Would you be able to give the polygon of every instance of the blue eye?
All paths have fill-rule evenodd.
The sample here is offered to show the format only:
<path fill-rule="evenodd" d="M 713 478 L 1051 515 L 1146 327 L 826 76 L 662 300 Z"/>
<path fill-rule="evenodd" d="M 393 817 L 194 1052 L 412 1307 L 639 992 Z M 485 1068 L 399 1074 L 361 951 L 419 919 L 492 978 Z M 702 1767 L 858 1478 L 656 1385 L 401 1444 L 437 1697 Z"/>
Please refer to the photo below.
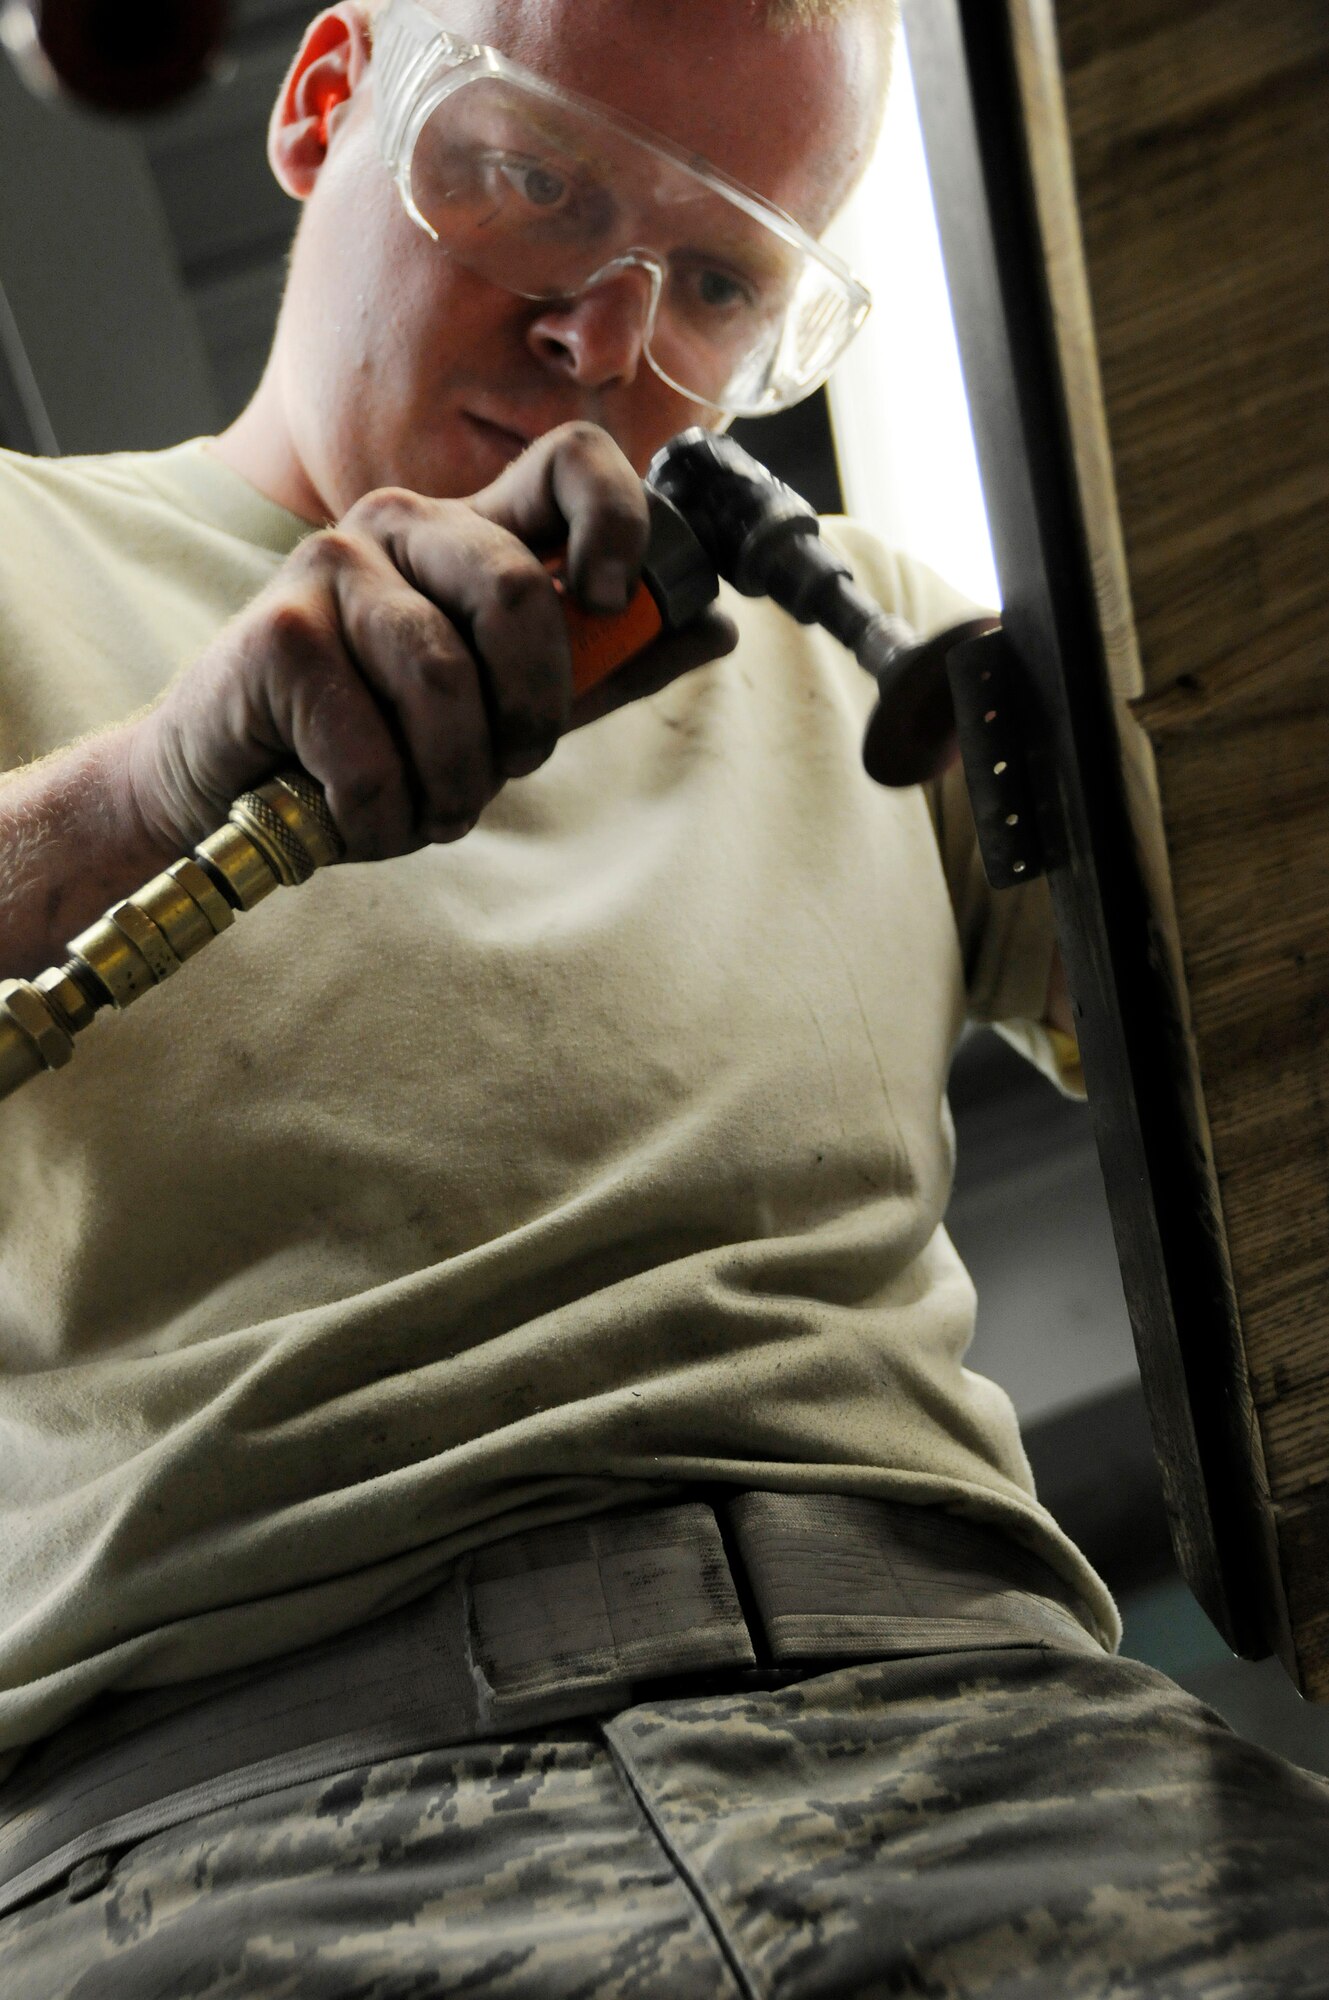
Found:
<path fill-rule="evenodd" d="M 559 207 L 567 199 L 570 184 L 562 177 L 541 163 L 510 159 L 502 164 L 501 171 L 513 191 L 532 206 L 548 210 Z"/>
<path fill-rule="evenodd" d="M 707 306 L 722 309 L 734 307 L 748 302 L 749 296 L 747 288 L 731 275 L 717 269 L 710 269 L 699 272 L 697 280 L 697 290 L 702 303 Z"/>
<path fill-rule="evenodd" d="M 671 290 L 676 308 L 699 320 L 731 323 L 746 322 L 760 306 L 759 291 L 753 282 L 730 269 L 689 257 L 675 266 Z"/>

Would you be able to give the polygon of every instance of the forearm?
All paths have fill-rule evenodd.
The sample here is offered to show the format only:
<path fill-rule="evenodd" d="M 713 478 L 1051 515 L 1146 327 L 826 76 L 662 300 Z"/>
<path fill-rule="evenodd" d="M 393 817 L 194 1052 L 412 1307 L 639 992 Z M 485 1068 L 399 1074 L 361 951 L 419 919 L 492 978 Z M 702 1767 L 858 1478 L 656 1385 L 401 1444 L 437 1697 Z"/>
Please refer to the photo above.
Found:
<path fill-rule="evenodd" d="M 68 941 L 176 858 L 148 828 L 136 806 L 130 771 L 128 725 L 100 734 L 0 778 L 0 978 L 30 977 L 65 958 Z"/>

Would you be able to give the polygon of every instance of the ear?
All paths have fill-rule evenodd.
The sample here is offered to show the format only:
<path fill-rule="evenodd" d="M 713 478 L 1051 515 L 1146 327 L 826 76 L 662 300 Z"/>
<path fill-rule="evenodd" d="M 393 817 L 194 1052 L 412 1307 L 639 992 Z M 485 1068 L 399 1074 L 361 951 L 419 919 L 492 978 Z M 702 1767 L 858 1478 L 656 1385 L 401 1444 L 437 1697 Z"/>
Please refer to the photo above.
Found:
<path fill-rule="evenodd" d="M 372 48 L 368 18 L 355 0 L 324 10 L 310 25 L 279 92 L 269 123 L 268 156 L 275 177 L 287 193 L 303 201 L 311 193 L 336 131 L 369 66 Z"/>

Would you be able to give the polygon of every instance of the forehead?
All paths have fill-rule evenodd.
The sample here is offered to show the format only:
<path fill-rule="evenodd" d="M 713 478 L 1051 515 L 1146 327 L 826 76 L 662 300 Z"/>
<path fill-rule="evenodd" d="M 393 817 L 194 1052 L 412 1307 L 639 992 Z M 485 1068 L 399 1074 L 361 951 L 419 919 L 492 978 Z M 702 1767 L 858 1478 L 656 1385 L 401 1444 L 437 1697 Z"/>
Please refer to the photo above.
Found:
<path fill-rule="evenodd" d="M 865 9 L 852 10 L 834 23 L 785 35 L 767 29 L 753 0 L 427 0 L 442 26 L 468 40 L 491 45 L 554 82 L 641 121 L 793 213 L 814 231 L 823 228 L 861 171 L 875 131 L 884 79 L 883 49 Z"/>

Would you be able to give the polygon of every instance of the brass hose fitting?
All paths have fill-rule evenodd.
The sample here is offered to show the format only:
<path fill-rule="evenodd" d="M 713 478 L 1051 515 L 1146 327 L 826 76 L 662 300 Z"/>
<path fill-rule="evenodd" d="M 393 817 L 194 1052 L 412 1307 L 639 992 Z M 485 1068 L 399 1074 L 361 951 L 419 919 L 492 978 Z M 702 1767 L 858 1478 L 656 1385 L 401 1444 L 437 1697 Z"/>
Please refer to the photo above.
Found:
<path fill-rule="evenodd" d="M 236 912 L 248 912 L 279 886 L 296 886 L 345 851 L 321 788 L 302 771 L 289 770 L 244 794 L 233 803 L 225 825 L 67 944 L 68 962 L 29 980 L 0 981 L 0 1099 L 42 1071 L 62 1067 L 73 1058 L 75 1038 L 107 1004 L 121 1010 L 170 976 L 233 923 Z"/>

